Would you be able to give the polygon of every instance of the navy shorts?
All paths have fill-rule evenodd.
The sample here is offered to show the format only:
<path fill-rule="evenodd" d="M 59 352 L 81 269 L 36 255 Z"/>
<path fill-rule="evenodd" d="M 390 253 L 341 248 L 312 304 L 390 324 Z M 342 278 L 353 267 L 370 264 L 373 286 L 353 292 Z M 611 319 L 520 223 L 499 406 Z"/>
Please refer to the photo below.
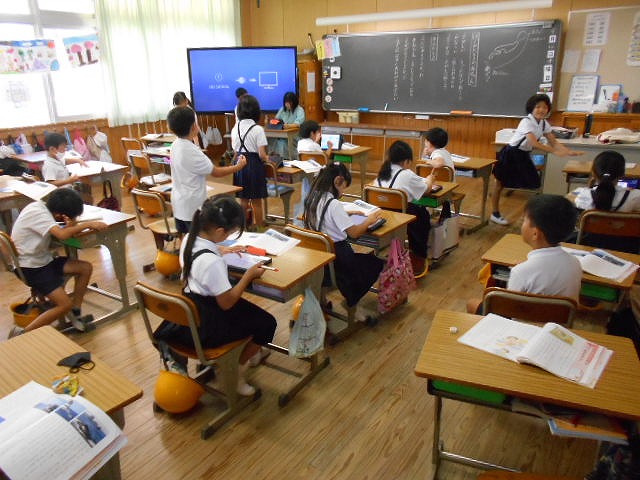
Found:
<path fill-rule="evenodd" d="M 21 269 L 25 277 L 27 285 L 33 288 L 37 293 L 45 296 L 52 292 L 56 289 L 64 285 L 64 274 L 63 270 L 68 258 L 62 256 L 56 258 L 48 264 L 42 267 L 31 268 L 23 267 Z"/>

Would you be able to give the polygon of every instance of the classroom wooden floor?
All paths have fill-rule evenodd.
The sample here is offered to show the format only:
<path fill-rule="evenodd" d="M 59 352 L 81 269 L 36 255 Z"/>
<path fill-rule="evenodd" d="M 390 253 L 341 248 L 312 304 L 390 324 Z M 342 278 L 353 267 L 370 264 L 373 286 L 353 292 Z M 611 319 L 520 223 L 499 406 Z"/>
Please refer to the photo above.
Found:
<path fill-rule="evenodd" d="M 144 397 L 125 409 L 128 443 L 121 453 L 123 479 L 315 479 L 427 479 L 434 473 L 431 458 L 434 401 L 426 391 L 426 381 L 415 376 L 413 370 L 436 309 L 464 310 L 467 298 L 481 296 L 482 288 L 476 279 L 482 253 L 507 232 L 519 232 L 522 207 L 529 194 L 516 191 L 504 201 L 503 213 L 514 222 L 509 228 L 491 224 L 480 231 L 462 237 L 460 247 L 422 279 L 406 305 L 381 318 L 378 326 L 364 329 L 338 345 L 325 349 L 332 363 L 284 408 L 278 408 L 278 396 L 293 379 L 264 365 L 252 370 L 249 378 L 263 389 L 263 397 L 204 442 L 198 432 L 219 404 L 206 398 L 195 411 L 180 418 L 152 412 L 153 386 L 161 364 L 144 331 L 140 314 L 136 311 L 85 334 L 72 334 L 72 338 L 143 388 Z M 551 437 L 543 421 L 452 401 L 444 401 L 444 440 L 446 448 L 541 474 L 582 476 L 593 468 L 596 442 Z M 156 272 L 142 273 L 142 265 L 153 260 L 156 251 L 149 232 L 136 228 L 127 238 L 128 284 L 131 288 L 137 280 L 176 287 Z M 13 322 L 7 305 L 25 299 L 28 290 L 9 273 L 1 271 L 0 280 L 5 293 L 0 300 L 0 338 L 5 338 Z M 108 252 L 104 247 L 81 252 L 81 257 L 94 262 L 94 279 L 103 288 L 117 290 Z M 277 343 L 287 343 L 291 304 L 278 304 L 256 297 L 250 298 L 278 317 Z M 481 181 L 461 177 L 461 191 L 468 193 L 463 203 L 464 211 L 479 212 Z M 439 478 L 449 480 L 475 479 L 479 470 L 443 462 Z M 111 301 L 90 293 L 86 299 L 86 312 L 100 313 Z M 272 352 L 272 362 L 304 369 L 303 363 Z M 602 330 L 602 319 L 576 320 L 576 327 Z M 375 310 L 376 297 L 369 293 L 364 300 L 364 307 Z M 131 212 L 131 200 L 126 196 L 123 210 Z M 281 202 L 271 199 L 272 209 L 277 210 Z"/>

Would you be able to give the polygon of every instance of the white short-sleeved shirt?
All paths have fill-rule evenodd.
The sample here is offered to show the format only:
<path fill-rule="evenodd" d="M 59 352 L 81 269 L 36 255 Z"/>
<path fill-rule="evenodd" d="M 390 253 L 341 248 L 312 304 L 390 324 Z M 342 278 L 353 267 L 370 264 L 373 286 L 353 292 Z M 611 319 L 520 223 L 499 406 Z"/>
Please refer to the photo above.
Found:
<path fill-rule="evenodd" d="M 527 260 L 513 267 L 508 282 L 508 289 L 522 292 L 546 295 L 565 296 L 578 300 L 581 285 L 582 271 L 579 261 L 573 256 L 563 250 L 560 246 L 532 250 L 528 255 Z"/>
<path fill-rule="evenodd" d="M 171 173 L 172 179 L 171 202 L 175 218 L 185 221 L 191 221 L 194 213 L 203 204 L 207 197 L 206 184 L 207 176 L 213 171 L 213 165 L 209 158 L 190 140 L 178 137 L 172 145 L 171 150 Z"/>
<path fill-rule="evenodd" d="M 321 146 L 316 142 L 310 138 L 303 138 L 298 141 L 297 149 L 298 153 L 307 152 L 323 152 Z"/>
<path fill-rule="evenodd" d="M 347 235 L 346 230 L 355 224 L 340 202 L 336 199 L 330 203 L 325 214 L 320 231 L 327 234 L 334 242 L 342 241 L 347 239 Z M 320 218 L 326 202 L 334 198 L 332 194 L 328 192 L 320 199 L 317 208 L 317 213 L 318 223 L 320 223 Z M 319 225 L 310 226 L 315 229 Z"/>
<path fill-rule="evenodd" d="M 244 140 L 244 144 L 248 152 L 259 152 L 259 147 L 267 146 L 268 142 L 263 127 L 257 124 L 247 135 Z M 240 138 L 244 136 L 251 126 L 256 123 L 250 119 L 244 119 L 237 122 L 232 129 L 232 146 L 234 151 L 238 152 L 241 146 Z"/>
<path fill-rule="evenodd" d="M 445 149 L 435 149 L 430 155 L 430 159 L 441 158 L 446 166 L 452 169 L 454 176 L 455 181 L 455 164 L 452 158 L 450 153 Z"/>
<path fill-rule="evenodd" d="M 426 190 L 427 186 L 424 178 L 419 176 L 409 169 L 402 169 L 399 165 L 391 164 L 391 177 L 386 180 L 377 179 L 374 183 L 374 185 L 388 188 L 400 189 L 406 193 L 409 201 L 412 201 L 421 198 Z M 397 175 L 392 187 L 389 186 L 396 175 Z M 399 170 L 403 171 L 397 174 Z"/>
<path fill-rule="evenodd" d="M 551 124 L 546 120 L 539 122 L 534 118 L 533 114 L 530 114 L 521 120 L 514 134 L 509 142 L 509 145 L 516 147 L 524 136 L 524 139 L 518 148 L 524 151 L 531 152 L 533 148 L 526 135 L 530 133 L 538 140 L 545 135 L 552 132 Z"/>
<path fill-rule="evenodd" d="M 69 178 L 70 174 L 66 167 L 65 160 L 58 160 L 57 158 L 53 158 L 47 155 L 43 163 L 42 168 L 42 173 L 44 181 L 50 181 L 65 180 Z"/>
<path fill-rule="evenodd" d="M 634 189 L 629 191 L 627 198 L 623 204 L 615 211 L 619 212 L 636 212 L 640 211 L 640 190 Z M 583 210 L 594 209 L 595 207 L 591 193 L 595 188 L 592 189 L 586 188 L 581 189 L 575 200 L 576 207 Z M 614 188 L 616 189 L 612 204 L 612 210 L 620 204 L 626 190 L 625 188 L 618 185 Z"/>
<path fill-rule="evenodd" d="M 52 261 L 53 257 L 50 250 L 51 236 L 50 229 L 58 224 L 44 202 L 37 201 L 27 205 L 20 213 L 14 224 L 11 235 L 19 255 L 19 265 L 22 267 L 32 268 L 43 267 Z"/>
<path fill-rule="evenodd" d="M 193 261 L 186 289 L 189 292 L 205 296 L 217 296 L 231 289 L 231 285 L 229 281 L 227 266 L 220 253 L 215 243 L 198 236 L 195 240 L 192 251 L 192 258 L 198 251 L 206 249 L 214 252 L 216 254 L 205 253 L 201 255 Z M 184 267 L 184 249 L 187 243 L 188 235 L 182 241 L 180 252 L 180 265 Z"/>

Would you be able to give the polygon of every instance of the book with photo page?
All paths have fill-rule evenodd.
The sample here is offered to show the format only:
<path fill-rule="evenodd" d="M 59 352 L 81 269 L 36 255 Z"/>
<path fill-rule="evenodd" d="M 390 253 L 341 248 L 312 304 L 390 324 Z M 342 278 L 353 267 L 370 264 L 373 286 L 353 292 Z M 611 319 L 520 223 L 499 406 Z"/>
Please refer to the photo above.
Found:
<path fill-rule="evenodd" d="M 260 263 L 267 265 L 271 263 L 272 261 L 271 257 L 266 256 L 254 255 L 242 252 L 244 253 L 227 253 L 222 256 L 229 269 L 241 272 L 245 271 L 255 264 Z"/>
<path fill-rule="evenodd" d="M 375 212 L 380 211 L 380 207 L 370 204 L 362 200 L 358 199 L 352 202 L 340 202 L 347 213 L 351 213 L 360 214 L 368 216 Z"/>
<path fill-rule="evenodd" d="M 266 254 L 278 256 L 284 253 L 300 243 L 300 240 L 287 236 L 273 229 L 268 229 L 265 233 L 245 232 L 238 238 L 234 239 L 235 234 L 229 239 L 221 243 L 224 245 L 239 245 L 256 247 L 265 250 Z"/>
<path fill-rule="evenodd" d="M 88 479 L 127 443 L 123 433 L 110 417 L 88 400 L 80 396 L 75 397 L 53 393 L 50 389 L 32 381 L 0 400 L 0 469 L 10 480 L 31 479 L 61 480 L 66 479 Z"/>
<path fill-rule="evenodd" d="M 619 282 L 623 281 L 638 269 L 638 265 L 623 259 L 601 249 L 595 249 L 590 252 L 566 247 L 561 247 L 567 252 L 577 257 L 580 262 L 583 271 L 592 275 L 611 279 Z"/>
<path fill-rule="evenodd" d="M 613 352 L 604 347 L 584 339 L 568 329 L 554 323 L 547 323 L 542 327 L 511 320 L 495 314 L 489 314 L 457 340 L 464 344 L 497 355 L 515 362 L 535 365 L 557 376 L 590 388 L 594 388 Z"/>

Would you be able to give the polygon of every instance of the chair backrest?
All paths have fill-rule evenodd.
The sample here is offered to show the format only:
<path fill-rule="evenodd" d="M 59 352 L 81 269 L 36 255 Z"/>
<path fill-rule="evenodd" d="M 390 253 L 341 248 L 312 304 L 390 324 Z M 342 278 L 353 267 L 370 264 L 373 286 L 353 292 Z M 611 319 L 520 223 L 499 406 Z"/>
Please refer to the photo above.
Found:
<path fill-rule="evenodd" d="M 583 244 L 624 251 L 632 253 L 640 253 L 638 249 L 640 245 L 640 213 L 636 212 L 615 212 L 599 210 L 587 210 L 581 215 L 577 240 L 577 244 Z"/>
<path fill-rule="evenodd" d="M 313 160 L 323 166 L 327 165 L 327 157 L 325 153 L 321 152 L 299 152 L 298 157 L 300 161 L 306 161 Z"/>
<path fill-rule="evenodd" d="M 483 314 L 494 313 L 502 316 L 535 323 L 555 322 L 570 327 L 572 326 L 573 316 L 577 308 L 576 301 L 568 297 L 542 295 L 508 290 L 503 288 L 491 287 L 484 291 L 482 308 Z"/>
<path fill-rule="evenodd" d="M 123 137 L 121 139 L 121 143 L 123 147 L 126 156 L 129 157 L 133 155 L 142 155 L 144 148 L 143 143 L 139 140 L 135 138 Z"/>
<path fill-rule="evenodd" d="M 265 162 L 263 163 L 264 167 L 265 177 L 270 181 L 271 181 L 277 184 L 277 172 L 276 168 L 274 164 L 270 162 Z"/>
<path fill-rule="evenodd" d="M 149 223 L 157 221 L 157 217 L 161 217 L 164 221 L 167 232 L 171 231 L 169 221 L 171 217 L 171 213 L 168 205 L 161 193 L 133 188 L 131 194 L 137 218 L 140 225 L 143 229 L 148 229 Z"/>
<path fill-rule="evenodd" d="M 198 330 L 200 323 L 200 319 L 198 309 L 191 299 L 179 293 L 171 292 L 157 288 L 142 282 L 138 282 L 134 287 L 134 292 L 137 299 L 139 308 L 144 321 L 148 336 L 155 345 L 157 342 L 153 335 L 154 327 L 151 322 L 148 311 L 160 318 L 171 322 L 181 326 L 185 326 L 190 328 L 196 352 L 201 363 L 205 364 L 206 361 Z"/>
<path fill-rule="evenodd" d="M 22 282 L 26 284 L 26 281 L 18 261 L 18 252 L 11 238 L 7 233 L 0 231 L 0 257 L 7 271 L 15 273 L 20 278 Z"/>
<path fill-rule="evenodd" d="M 397 189 L 380 187 L 369 185 L 364 186 L 364 201 L 384 209 L 406 212 L 408 200 L 405 192 Z"/>
<path fill-rule="evenodd" d="M 436 180 L 443 181 L 451 182 L 455 178 L 454 171 L 448 166 L 443 166 L 435 169 L 435 176 Z M 416 164 L 416 171 L 417 175 L 424 177 L 429 176 L 434 169 L 431 165 L 422 163 Z"/>

